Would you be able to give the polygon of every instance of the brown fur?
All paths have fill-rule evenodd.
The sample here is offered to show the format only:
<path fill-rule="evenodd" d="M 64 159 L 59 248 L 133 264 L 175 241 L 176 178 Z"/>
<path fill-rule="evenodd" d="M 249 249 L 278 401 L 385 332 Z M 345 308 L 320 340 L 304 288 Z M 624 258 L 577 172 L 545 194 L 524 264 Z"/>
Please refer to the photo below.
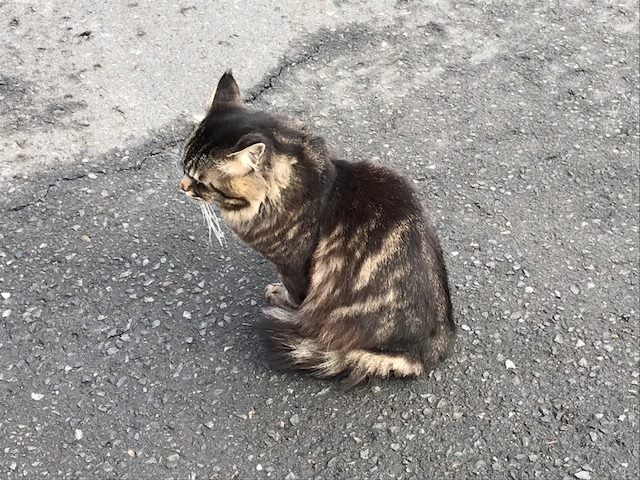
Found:
<path fill-rule="evenodd" d="M 418 376 L 431 369 L 452 350 L 455 334 L 446 269 L 437 238 L 410 183 L 392 169 L 375 162 L 346 162 L 333 157 L 323 141 L 301 123 L 246 109 L 240 101 L 238 86 L 229 71 L 220 79 L 210 110 L 185 145 L 183 191 L 199 200 L 218 204 L 223 216 L 237 236 L 275 264 L 283 283 L 268 286 L 265 293 L 269 305 L 262 331 L 278 365 L 303 370 L 324 378 L 346 373 L 350 385 L 369 377 Z"/>

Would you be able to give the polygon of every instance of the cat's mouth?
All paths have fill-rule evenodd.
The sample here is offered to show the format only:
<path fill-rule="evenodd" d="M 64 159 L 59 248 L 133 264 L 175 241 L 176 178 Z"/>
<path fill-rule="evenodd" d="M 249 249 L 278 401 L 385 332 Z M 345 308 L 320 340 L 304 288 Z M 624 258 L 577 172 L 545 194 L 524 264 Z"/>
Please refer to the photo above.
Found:
<path fill-rule="evenodd" d="M 229 195 L 221 190 L 212 185 L 202 183 L 195 179 L 185 175 L 180 183 L 180 188 L 190 197 L 202 203 L 209 203 L 213 202 L 219 205 L 222 209 L 233 210 L 241 209 L 246 207 L 250 204 L 246 199 Z"/>
<path fill-rule="evenodd" d="M 185 175 L 180 182 L 180 187 L 184 192 L 188 196 L 198 201 L 203 202 L 208 202 L 214 199 L 208 199 L 206 194 L 209 189 L 206 185 L 191 177 L 187 175 Z"/>
<path fill-rule="evenodd" d="M 238 210 L 247 207 L 249 204 L 248 200 L 242 198 L 230 196 L 227 195 L 223 192 L 212 186 L 211 185 L 210 189 L 213 194 L 212 196 L 212 200 L 219 204 L 221 209 L 234 210 Z"/>
<path fill-rule="evenodd" d="M 204 219 L 208 229 L 209 237 L 209 242 L 211 242 L 212 233 L 223 247 L 226 242 L 224 233 L 221 228 L 219 221 L 211 203 L 210 200 L 203 195 L 204 191 L 200 187 L 207 187 L 196 180 L 185 175 L 180 183 L 180 188 L 184 191 L 186 195 L 192 198 L 198 202 Z"/>

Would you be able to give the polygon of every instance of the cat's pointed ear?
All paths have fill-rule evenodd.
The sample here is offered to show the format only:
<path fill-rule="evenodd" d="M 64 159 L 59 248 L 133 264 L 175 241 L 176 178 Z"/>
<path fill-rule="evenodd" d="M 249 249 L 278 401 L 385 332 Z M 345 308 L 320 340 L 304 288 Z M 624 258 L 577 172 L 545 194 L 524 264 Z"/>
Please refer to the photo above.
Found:
<path fill-rule="evenodd" d="M 232 74 L 231 70 L 228 70 L 220 79 L 213 96 L 210 108 L 212 109 L 224 106 L 234 105 L 238 106 L 242 105 L 239 88 Z"/>
<path fill-rule="evenodd" d="M 258 171 L 260 163 L 261 163 L 267 146 L 263 143 L 255 143 L 237 152 L 227 155 L 232 159 L 222 167 L 222 168 L 227 175 L 236 176 L 246 175 L 252 171 Z"/>

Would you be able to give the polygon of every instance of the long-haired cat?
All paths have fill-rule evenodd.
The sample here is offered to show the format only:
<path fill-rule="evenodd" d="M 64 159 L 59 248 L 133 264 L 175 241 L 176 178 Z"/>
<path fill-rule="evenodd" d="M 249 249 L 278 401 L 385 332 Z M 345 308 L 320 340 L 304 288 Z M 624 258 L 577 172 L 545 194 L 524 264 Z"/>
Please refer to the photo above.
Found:
<path fill-rule="evenodd" d="M 348 385 L 354 385 L 369 377 L 417 376 L 431 369 L 452 350 L 455 333 L 446 269 L 439 243 L 411 183 L 390 168 L 373 161 L 351 162 L 334 158 L 323 140 L 303 124 L 245 108 L 232 73 L 227 71 L 219 81 L 210 109 L 186 142 L 184 150 L 184 176 L 179 186 L 190 196 L 202 202 L 214 202 L 235 234 L 276 266 L 283 283 L 268 285 L 265 294 L 269 305 L 262 329 L 277 364 L 325 378 L 345 374 Z"/>

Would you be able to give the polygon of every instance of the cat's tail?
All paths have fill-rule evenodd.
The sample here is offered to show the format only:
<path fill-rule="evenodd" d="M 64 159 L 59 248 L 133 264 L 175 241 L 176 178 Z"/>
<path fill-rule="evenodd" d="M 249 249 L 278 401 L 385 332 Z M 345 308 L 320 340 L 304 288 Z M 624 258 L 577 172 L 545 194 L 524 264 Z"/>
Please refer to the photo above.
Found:
<path fill-rule="evenodd" d="M 266 317 L 262 325 L 262 333 L 272 358 L 271 360 L 275 367 L 284 370 L 299 370 L 306 371 L 319 378 L 330 378 L 343 374 L 347 375 L 345 382 L 347 387 L 354 386 L 367 378 L 380 377 L 386 378 L 392 375 L 399 377 L 418 376 L 425 372 L 425 366 L 420 358 L 412 358 L 409 354 L 377 352 L 363 349 L 355 349 L 343 351 L 327 349 L 318 339 L 305 337 L 300 333 L 296 317 L 296 311 L 277 307 L 272 307 L 264 310 Z"/>

